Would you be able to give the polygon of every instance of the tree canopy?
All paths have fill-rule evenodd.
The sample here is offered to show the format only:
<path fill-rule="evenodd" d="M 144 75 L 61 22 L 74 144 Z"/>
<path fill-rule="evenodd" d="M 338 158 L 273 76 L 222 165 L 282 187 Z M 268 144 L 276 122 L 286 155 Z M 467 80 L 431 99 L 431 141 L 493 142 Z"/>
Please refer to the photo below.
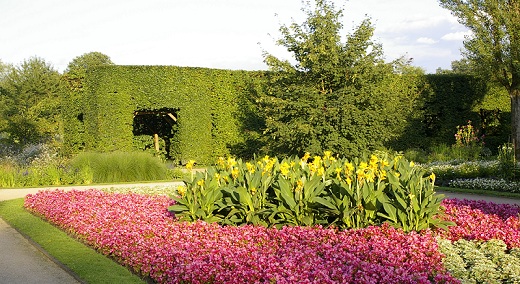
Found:
<path fill-rule="evenodd" d="M 63 83 L 61 79 L 61 75 L 49 64 L 42 59 L 37 57 L 33 57 L 25 61 L 18 66 L 10 68 L 5 74 L 2 85 L 1 92 L 2 107 L 0 111 L 2 123 L 0 131 L 8 134 L 9 138 L 12 142 L 24 144 L 54 138 L 60 131 L 60 100 L 63 90 Z"/>
<path fill-rule="evenodd" d="M 84 54 L 80 56 L 75 57 L 68 65 L 65 71 L 65 76 L 67 79 L 71 88 L 76 89 L 81 88 L 88 69 L 97 66 L 107 65 L 111 65 L 115 64 L 111 61 L 110 57 L 100 52 L 90 52 Z"/>
<path fill-rule="evenodd" d="M 480 74 L 492 76 L 503 86 L 507 89 L 511 98 L 512 122 L 512 140 L 515 144 L 516 154 L 520 158 L 520 32 L 520 1 L 516 0 L 440 0 L 441 5 L 449 10 L 457 17 L 460 22 L 471 30 L 472 35 L 468 36 L 464 42 L 464 55 L 478 70 Z"/>
<path fill-rule="evenodd" d="M 266 95 L 258 99 L 261 114 L 266 121 L 265 142 L 273 152 L 288 154 L 301 154 L 308 152 L 315 154 L 328 150 L 347 155 L 356 155 L 367 149 L 375 149 L 383 147 L 385 142 L 395 139 L 399 131 L 396 122 L 405 118 L 410 107 L 403 107 L 402 103 L 413 103 L 413 98 L 398 97 L 415 95 L 403 79 L 398 83 L 399 76 L 393 72 L 396 65 L 384 62 L 382 46 L 373 40 L 374 28 L 369 18 L 362 21 L 352 32 L 344 37 L 340 35 L 343 27 L 340 20 L 343 15 L 342 11 L 335 8 L 334 4 L 324 0 L 317 0 L 314 7 L 308 2 L 302 10 L 307 14 L 307 20 L 301 24 L 281 25 L 280 30 L 282 37 L 277 43 L 285 47 L 293 56 L 294 65 L 290 60 L 279 59 L 265 51 L 264 58 L 271 71 Z M 400 71 L 405 72 L 411 70 L 403 64 Z"/>

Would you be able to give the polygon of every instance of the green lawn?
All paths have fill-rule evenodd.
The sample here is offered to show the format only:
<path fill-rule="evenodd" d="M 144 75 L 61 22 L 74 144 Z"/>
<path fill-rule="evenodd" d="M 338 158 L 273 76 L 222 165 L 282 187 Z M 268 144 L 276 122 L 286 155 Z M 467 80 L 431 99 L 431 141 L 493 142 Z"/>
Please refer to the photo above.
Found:
<path fill-rule="evenodd" d="M 450 187 L 446 187 L 438 186 L 435 190 L 439 190 L 451 192 L 464 193 L 481 195 L 492 196 L 509 198 L 520 199 L 520 193 L 515 193 L 496 191 L 483 190 L 473 189 L 466 189 Z"/>
<path fill-rule="evenodd" d="M 4 201 L 0 202 L 0 217 L 20 232 L 25 235 L 38 244 L 48 253 L 75 273 L 81 279 L 88 283 L 146 283 L 127 269 L 73 238 L 69 237 L 66 233 L 30 213 L 23 208 L 23 199 L 16 199 L 14 200 Z"/>

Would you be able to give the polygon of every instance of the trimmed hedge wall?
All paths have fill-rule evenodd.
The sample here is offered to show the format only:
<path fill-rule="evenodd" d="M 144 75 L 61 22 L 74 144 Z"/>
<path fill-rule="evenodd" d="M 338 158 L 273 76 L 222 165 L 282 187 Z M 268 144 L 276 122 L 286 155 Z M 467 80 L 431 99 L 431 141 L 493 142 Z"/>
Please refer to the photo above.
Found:
<path fill-rule="evenodd" d="M 72 90 L 64 99 L 64 152 L 70 154 L 85 150 L 108 152 L 122 150 L 143 149 L 153 144 L 152 136 L 134 136 L 134 116 L 136 111 L 173 110 L 178 122 L 171 128 L 172 134 L 162 138 L 171 144 L 170 151 L 166 155 L 182 165 L 192 158 L 201 164 L 212 164 L 217 157 L 231 154 L 249 158 L 254 154 L 259 154 L 260 144 L 259 136 L 263 124 L 252 101 L 265 88 L 265 72 L 238 71 L 168 66 L 101 66 L 89 71 L 82 88 Z M 457 125 L 465 125 L 469 119 L 486 134 L 486 145 L 493 151 L 508 140 L 510 125 L 510 102 L 506 91 L 499 87 L 470 76 L 447 74 L 436 74 L 412 79 L 418 86 L 413 88 L 418 94 L 410 107 L 415 108 L 414 115 L 407 121 L 396 122 L 395 129 L 403 129 L 400 136 L 387 143 L 387 147 L 397 150 L 405 150 L 411 148 L 428 148 L 441 143 L 449 145 L 453 144 Z M 161 141 L 163 148 L 166 141 Z"/>
<path fill-rule="evenodd" d="M 176 132 L 171 139 L 170 157 L 183 164 L 191 158 L 202 164 L 213 162 L 217 156 L 229 154 L 228 148 L 243 141 L 239 121 L 240 113 L 238 98 L 248 92 L 254 83 L 252 75 L 258 73 L 200 68 L 188 68 L 169 66 L 105 66 L 92 69 L 87 76 L 82 98 L 72 101 L 68 104 L 84 106 L 80 108 L 71 106 L 69 115 L 66 116 L 67 132 L 64 146 L 72 153 L 81 148 L 103 152 L 132 150 L 134 137 L 133 131 L 134 115 L 136 111 L 154 111 L 164 109 L 174 109 L 177 120 Z"/>
<path fill-rule="evenodd" d="M 452 74 L 430 74 L 424 76 L 424 80 L 419 88 L 422 92 L 416 103 L 417 109 L 413 120 L 407 122 L 407 127 L 402 137 L 390 144 L 394 149 L 401 150 L 412 148 L 428 149 L 433 146 L 441 144 L 451 145 L 455 143 L 454 135 L 458 126 L 467 124 L 468 120 L 472 120 L 472 125 L 480 130 L 480 135 L 485 134 L 485 144 L 492 152 L 496 152 L 498 146 L 508 141 L 510 130 L 510 101 L 507 91 L 503 88 L 491 82 L 487 82 L 471 76 Z"/>

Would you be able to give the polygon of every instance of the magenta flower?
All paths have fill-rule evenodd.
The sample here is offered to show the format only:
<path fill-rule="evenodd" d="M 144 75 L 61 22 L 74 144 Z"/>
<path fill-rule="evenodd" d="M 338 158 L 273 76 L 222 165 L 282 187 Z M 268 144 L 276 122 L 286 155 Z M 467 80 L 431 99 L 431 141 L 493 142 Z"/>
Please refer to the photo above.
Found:
<path fill-rule="evenodd" d="M 435 231 L 405 233 L 401 230 L 386 225 L 346 231 L 319 227 L 285 227 L 280 229 L 250 226 L 235 227 L 210 224 L 201 221 L 192 223 L 178 222 L 166 209 L 174 202 L 165 196 L 150 196 L 135 194 L 124 194 L 106 193 L 94 190 L 65 192 L 57 190 L 41 192 L 26 197 L 25 204 L 26 208 L 79 238 L 102 253 L 113 258 L 141 275 L 150 277 L 159 283 L 385 283 L 460 283 L 448 274 L 442 264 L 442 255 L 438 250 Z"/>

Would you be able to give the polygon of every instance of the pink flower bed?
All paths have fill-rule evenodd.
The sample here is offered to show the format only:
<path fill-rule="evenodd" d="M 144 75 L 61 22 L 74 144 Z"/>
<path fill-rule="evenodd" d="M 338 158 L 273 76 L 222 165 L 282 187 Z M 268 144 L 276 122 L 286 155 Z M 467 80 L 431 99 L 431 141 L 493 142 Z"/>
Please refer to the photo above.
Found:
<path fill-rule="evenodd" d="M 449 231 L 444 231 L 438 230 L 437 233 L 443 237 L 454 241 L 460 239 L 486 241 L 492 239 L 498 239 L 502 240 L 507 244 L 508 248 L 516 247 L 520 247 L 520 223 L 518 215 L 520 212 L 520 206 L 516 205 L 500 204 L 496 204 L 491 202 L 481 201 L 450 199 L 445 199 L 442 204 L 446 209 L 446 215 L 444 219 L 455 222 L 456 226 L 450 227 Z"/>
<path fill-rule="evenodd" d="M 433 231 L 406 234 L 387 225 L 356 230 L 339 231 L 317 227 L 287 227 L 280 229 L 246 226 L 240 227 L 222 226 L 200 222 L 191 223 L 177 222 L 166 209 L 173 201 L 163 196 L 149 196 L 134 194 L 110 194 L 95 190 L 66 192 L 57 190 L 28 195 L 25 201 L 25 207 L 79 238 L 103 253 L 113 258 L 144 276 L 148 276 L 160 283 L 334 283 L 459 283 L 444 270 Z"/>

